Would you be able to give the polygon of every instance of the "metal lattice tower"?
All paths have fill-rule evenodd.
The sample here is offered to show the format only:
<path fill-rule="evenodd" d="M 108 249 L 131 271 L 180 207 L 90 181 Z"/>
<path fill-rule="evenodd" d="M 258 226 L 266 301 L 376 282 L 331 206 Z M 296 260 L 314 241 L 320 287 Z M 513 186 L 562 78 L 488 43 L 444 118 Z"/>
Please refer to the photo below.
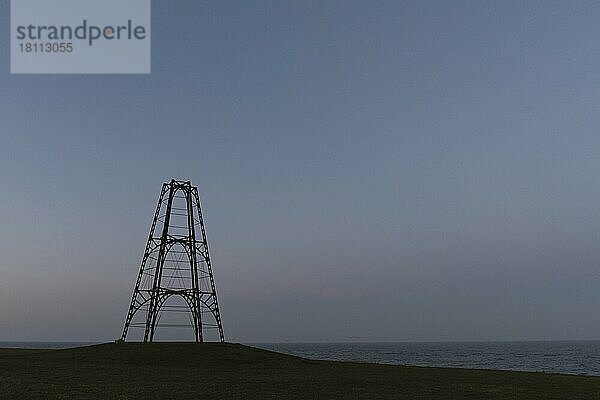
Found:
<path fill-rule="evenodd" d="M 153 342 L 157 326 L 177 327 L 182 326 L 193 327 L 196 342 L 203 342 L 205 338 L 204 331 L 208 329 L 217 329 L 220 342 L 224 342 L 224 337 L 206 236 L 198 189 L 189 182 L 172 180 L 168 183 L 163 184 L 154 216 L 128 313 L 120 340 L 126 340 L 130 328 L 144 328 L 143 342 Z M 161 318 L 168 313 L 187 314 L 189 324 L 160 324 Z M 179 304 L 165 304 L 175 298 L 179 300 Z M 154 232 L 160 228 L 159 236 Z"/>

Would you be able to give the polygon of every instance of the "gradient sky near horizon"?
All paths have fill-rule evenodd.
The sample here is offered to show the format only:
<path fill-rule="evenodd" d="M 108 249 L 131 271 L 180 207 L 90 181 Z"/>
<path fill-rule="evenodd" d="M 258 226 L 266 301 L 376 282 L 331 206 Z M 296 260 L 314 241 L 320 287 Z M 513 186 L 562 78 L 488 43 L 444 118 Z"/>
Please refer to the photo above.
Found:
<path fill-rule="evenodd" d="M 9 75 L 9 0 L 0 0 L 0 340 L 112 340 L 120 335 L 161 183 L 174 177 L 191 180 L 200 187 L 225 332 L 229 341 L 367 341 L 600 339 L 600 87 L 600 3 L 589 1 L 362 1 L 152 2 L 152 75 Z"/>

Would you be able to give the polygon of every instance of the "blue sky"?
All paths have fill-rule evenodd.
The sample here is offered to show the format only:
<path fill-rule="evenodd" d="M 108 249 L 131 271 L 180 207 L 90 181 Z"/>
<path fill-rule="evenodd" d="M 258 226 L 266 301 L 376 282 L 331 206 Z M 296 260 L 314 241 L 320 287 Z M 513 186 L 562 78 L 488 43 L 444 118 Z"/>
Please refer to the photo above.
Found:
<path fill-rule="evenodd" d="M 9 1 L 0 0 L 0 340 L 111 340 L 120 334 L 161 183 L 173 177 L 192 180 L 200 188 L 226 335 L 232 341 L 455 340 L 600 339 L 600 319 L 594 311 L 600 300 L 600 213 L 600 131 L 600 5 L 595 2 L 342 1 L 152 2 L 152 75 L 9 75 Z"/>

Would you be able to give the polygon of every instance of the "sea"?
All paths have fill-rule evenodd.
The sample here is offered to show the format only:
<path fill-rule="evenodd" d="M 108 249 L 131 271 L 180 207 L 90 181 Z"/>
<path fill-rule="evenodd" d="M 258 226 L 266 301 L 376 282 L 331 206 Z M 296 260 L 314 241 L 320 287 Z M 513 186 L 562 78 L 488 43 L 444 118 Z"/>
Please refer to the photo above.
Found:
<path fill-rule="evenodd" d="M 321 360 L 347 361 L 399 365 L 523 371 L 530 371 L 581 375 L 600 376 L 600 341 L 547 341 L 529 342 L 454 342 L 344 343 L 246 343 L 251 346 L 310 359 Z M 0 342 L 0 348 L 59 349 L 96 344 L 92 342 Z"/>

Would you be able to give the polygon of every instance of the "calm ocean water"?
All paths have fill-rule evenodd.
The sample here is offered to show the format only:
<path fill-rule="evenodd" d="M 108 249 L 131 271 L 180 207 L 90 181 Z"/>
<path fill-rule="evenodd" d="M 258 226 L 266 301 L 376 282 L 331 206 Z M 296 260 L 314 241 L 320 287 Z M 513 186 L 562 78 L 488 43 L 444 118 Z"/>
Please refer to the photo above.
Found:
<path fill-rule="evenodd" d="M 78 347 L 90 345 L 95 344 L 99 344 L 96 342 L 45 342 L 41 341 L 37 342 L 31 341 L 25 341 L 21 342 L 17 341 L 6 341 L 4 342 L 0 341 L 0 348 L 12 348 L 35 349 L 60 349 Z"/>
<path fill-rule="evenodd" d="M 593 375 L 600 376 L 600 341 L 564 341 L 560 342 L 502 342 L 394 343 L 254 343 L 248 345 L 265 349 L 312 359 L 366 362 L 399 365 L 406 365 L 529 371 L 538 371 L 584 375 Z M 0 342 L 0 347 L 21 348 L 55 349 L 75 347 L 94 344 L 90 342 Z"/>
<path fill-rule="evenodd" d="M 308 344 L 286 343 L 252 344 L 253 346 L 312 359 L 367 362 L 385 364 L 466 368 L 526 371 L 538 371 L 584 375 L 600 375 L 600 341 L 565 341 L 563 342 L 476 342 L 422 343 L 312 343 Z"/>

